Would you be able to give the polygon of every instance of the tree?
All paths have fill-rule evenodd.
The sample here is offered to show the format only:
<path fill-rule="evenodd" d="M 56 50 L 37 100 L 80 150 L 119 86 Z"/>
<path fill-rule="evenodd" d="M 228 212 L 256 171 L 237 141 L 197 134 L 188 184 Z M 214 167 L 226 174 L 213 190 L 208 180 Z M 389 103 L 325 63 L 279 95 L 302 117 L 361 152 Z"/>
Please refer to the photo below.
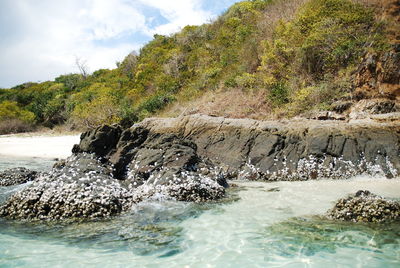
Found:
<path fill-rule="evenodd" d="M 86 77 L 90 74 L 89 73 L 87 65 L 87 61 L 80 58 L 76 56 L 75 59 L 75 63 L 79 70 L 83 78 L 88 78 Z"/>

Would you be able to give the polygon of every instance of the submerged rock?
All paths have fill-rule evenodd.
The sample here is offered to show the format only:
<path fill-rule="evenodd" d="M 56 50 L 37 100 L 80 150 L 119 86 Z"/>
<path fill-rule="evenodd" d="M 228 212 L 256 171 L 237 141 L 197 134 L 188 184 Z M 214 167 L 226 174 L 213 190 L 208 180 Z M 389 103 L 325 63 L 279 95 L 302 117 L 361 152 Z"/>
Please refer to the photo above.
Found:
<path fill-rule="evenodd" d="M 13 168 L 5 170 L 1 172 L 0 173 L 0 186 L 9 186 L 22 184 L 34 180 L 41 174 L 38 172 L 27 169 L 23 167 L 16 167 L 18 168 Z"/>
<path fill-rule="evenodd" d="M 334 208 L 328 211 L 328 217 L 337 220 L 357 222 L 382 222 L 400 220 L 400 202 L 383 198 L 368 191 L 363 191 L 362 190 L 354 194 L 340 200 L 335 204 Z"/>

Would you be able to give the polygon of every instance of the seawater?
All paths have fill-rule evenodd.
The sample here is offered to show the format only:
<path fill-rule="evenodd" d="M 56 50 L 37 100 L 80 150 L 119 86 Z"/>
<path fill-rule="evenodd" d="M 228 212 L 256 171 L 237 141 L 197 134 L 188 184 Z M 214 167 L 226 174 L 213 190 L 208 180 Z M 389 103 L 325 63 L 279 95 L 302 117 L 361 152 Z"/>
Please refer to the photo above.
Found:
<path fill-rule="evenodd" d="M 400 267 L 400 227 L 398 223 L 388 224 L 361 224 L 332 222 L 320 216 L 333 206 L 337 199 L 361 189 L 369 190 L 377 194 L 396 199 L 400 199 L 400 179 L 389 179 L 362 176 L 351 179 L 338 181 L 327 180 L 296 182 L 276 182 L 270 183 L 238 181 L 236 187 L 230 187 L 226 199 L 203 204 L 196 204 L 181 202 L 149 200 L 136 205 L 128 213 L 109 219 L 95 221 L 74 223 L 33 223 L 10 221 L 0 219 L 0 267 L 325 267 Z M 1 158 L 1 169 L 20 165 L 41 170 L 50 169 L 53 161 L 41 159 L 7 159 L 8 163 Z M 10 187 L 0 187 L 0 202 L 17 190 L 27 185 Z"/>

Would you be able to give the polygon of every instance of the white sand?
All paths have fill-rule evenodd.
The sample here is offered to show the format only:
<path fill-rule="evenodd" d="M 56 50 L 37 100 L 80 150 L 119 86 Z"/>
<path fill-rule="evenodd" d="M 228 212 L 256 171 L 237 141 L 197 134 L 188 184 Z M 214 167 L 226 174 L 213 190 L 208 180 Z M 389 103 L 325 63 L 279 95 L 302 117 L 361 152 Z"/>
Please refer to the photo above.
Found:
<path fill-rule="evenodd" d="M 73 145 L 79 143 L 79 135 L 67 136 L 29 136 L 10 135 L 6 136 L 0 136 L 0 155 L 4 156 L 25 157 L 55 158 L 65 158 L 71 155 L 71 152 Z"/>

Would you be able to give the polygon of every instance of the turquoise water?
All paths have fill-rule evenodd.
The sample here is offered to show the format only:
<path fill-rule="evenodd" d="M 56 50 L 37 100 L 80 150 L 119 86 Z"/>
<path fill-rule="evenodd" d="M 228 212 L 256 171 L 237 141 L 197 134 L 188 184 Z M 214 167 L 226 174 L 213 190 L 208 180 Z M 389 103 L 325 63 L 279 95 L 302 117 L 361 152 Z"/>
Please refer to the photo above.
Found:
<path fill-rule="evenodd" d="M 375 193 L 392 198 L 400 198 L 400 179 L 387 180 L 382 178 L 359 177 L 344 181 L 277 182 L 273 183 L 249 182 L 237 182 L 238 186 L 230 188 L 227 199 L 216 202 L 204 204 L 195 204 L 167 201 L 147 201 L 134 206 L 130 212 L 117 217 L 93 222 L 32 224 L 28 223 L 8 221 L 0 219 L 0 267 L 386 267 L 400 267 L 400 224 L 360 224 L 331 222 L 317 216 L 326 212 L 338 198 L 361 189 L 368 189 Z M 0 187 L 0 201 L 17 189 L 24 186 Z M 51 168 L 52 162 L 23 162 L 25 166 L 31 164 L 42 169 Z M 19 159 L 13 159 L 7 167 L 18 164 Z"/>

